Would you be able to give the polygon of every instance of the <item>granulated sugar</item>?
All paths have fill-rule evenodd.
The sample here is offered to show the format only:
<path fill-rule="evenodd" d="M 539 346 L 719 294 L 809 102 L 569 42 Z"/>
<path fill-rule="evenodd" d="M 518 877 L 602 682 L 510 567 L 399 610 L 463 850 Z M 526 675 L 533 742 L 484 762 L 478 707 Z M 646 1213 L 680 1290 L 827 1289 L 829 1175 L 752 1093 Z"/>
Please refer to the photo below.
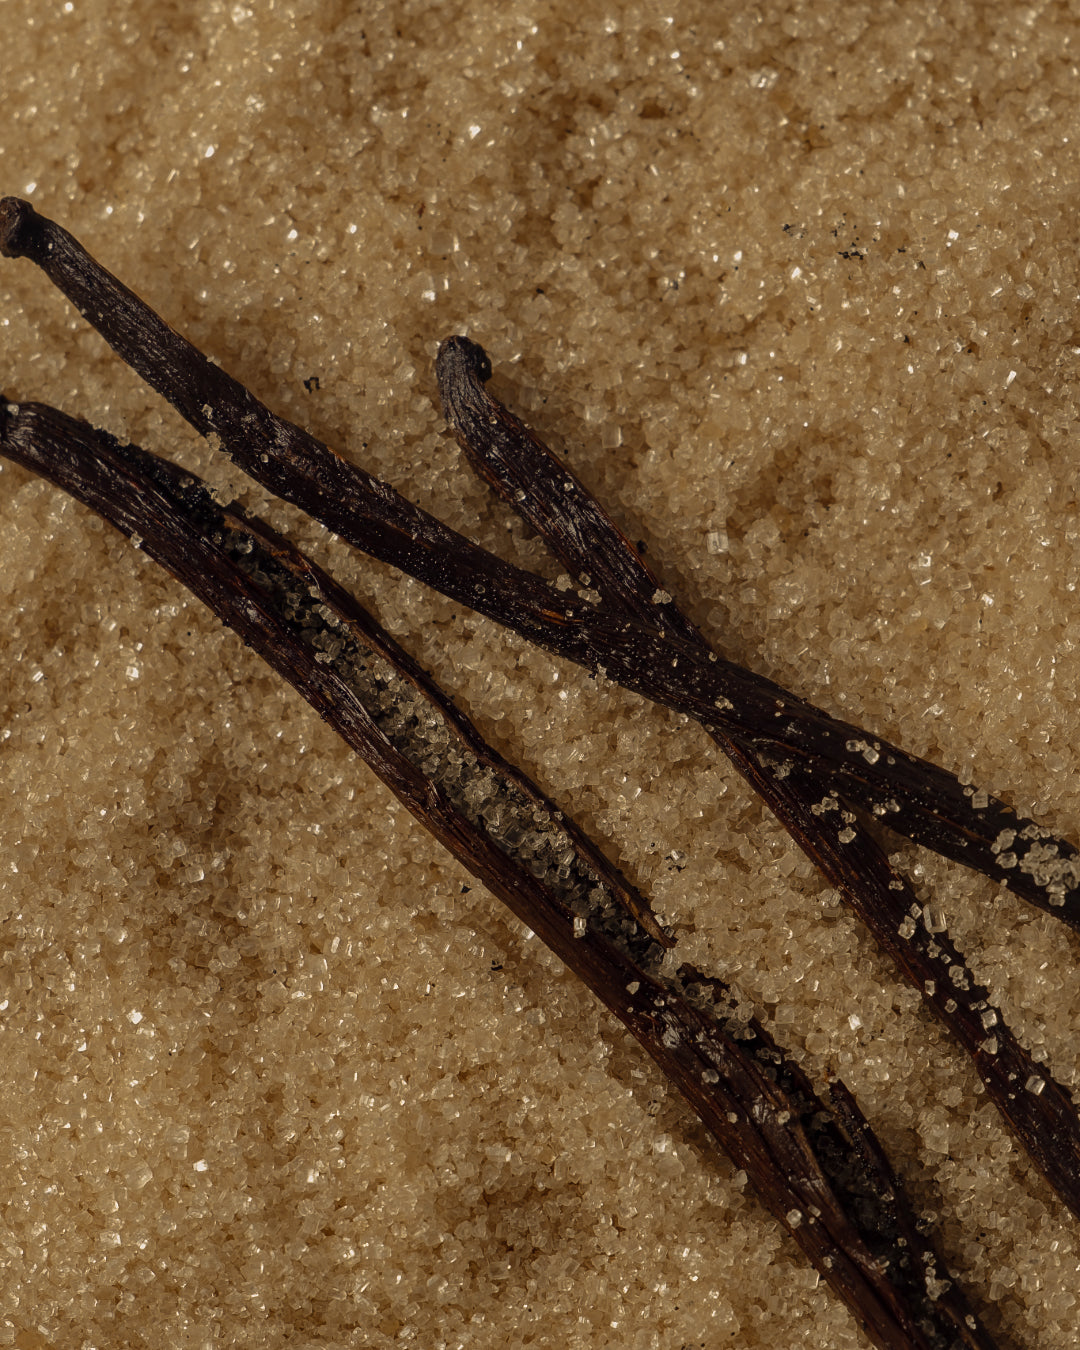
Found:
<path fill-rule="evenodd" d="M 438 410 L 432 361 L 440 338 L 465 330 L 492 354 L 495 392 L 570 460 L 719 649 L 849 720 L 937 761 L 1080 841 L 1076 479 L 1078 137 L 1074 22 L 1066 11 L 988 4 L 657 6 L 282 3 L 272 6 L 7 0 L 0 191 L 30 198 L 256 394 L 485 545 L 557 579 L 560 568 L 470 473 Z M 1 816 L 0 821 L 0 1344 L 43 1346 L 656 1347 L 863 1347 L 863 1335 L 619 1025 L 414 823 L 306 707 L 152 563 L 52 488 L 5 464 L 0 475 Z M 1 264 L 5 395 L 50 402 L 185 463 L 274 520 L 358 593 L 504 751 L 601 841 L 679 934 L 678 957 L 733 983 L 819 1082 L 836 1070 L 855 1092 L 988 1323 L 1015 1346 L 1059 1350 L 1075 1345 L 1080 1254 L 1075 1225 L 1004 1129 L 969 1068 L 811 867 L 695 726 L 553 659 L 349 550 L 245 480 L 181 425 L 27 263 Z M 903 864 L 1041 1063 L 1080 1090 L 1077 942 L 1050 918 L 910 846 Z"/>

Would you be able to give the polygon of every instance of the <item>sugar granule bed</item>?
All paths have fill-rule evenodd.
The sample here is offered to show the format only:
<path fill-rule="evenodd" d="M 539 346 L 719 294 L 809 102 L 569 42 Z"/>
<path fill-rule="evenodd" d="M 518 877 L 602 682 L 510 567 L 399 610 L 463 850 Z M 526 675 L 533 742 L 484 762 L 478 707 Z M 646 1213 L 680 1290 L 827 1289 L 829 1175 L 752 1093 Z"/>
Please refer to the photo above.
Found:
<path fill-rule="evenodd" d="M 836 712 L 994 788 L 1077 840 L 1075 583 L 1075 25 L 1064 11 L 1007 6 L 765 7 L 729 19 L 712 7 L 504 6 L 496 16 L 449 6 L 115 6 L 8 3 L 0 184 L 69 223 L 108 265 L 266 400 L 483 543 L 538 568 L 550 564 L 464 466 L 437 409 L 431 361 L 441 336 L 467 329 L 495 356 L 499 388 L 613 508 L 718 647 Z M 642 1346 L 862 1345 L 861 1335 L 624 1035 L 407 817 L 307 710 L 153 567 L 53 489 L 5 467 L 0 539 L 4 623 L 3 983 L 0 1324 L 11 1344 Z M 498 743 L 599 836 L 677 928 L 684 956 L 739 985 L 818 1080 L 834 1066 L 857 1093 L 972 1291 L 998 1305 L 1003 1335 L 1040 1349 L 1073 1343 L 1079 1259 L 1074 1228 L 980 1097 L 971 1071 L 701 735 L 353 555 L 221 467 L 27 268 L 4 265 L 5 394 L 45 399 L 183 461 L 268 513 L 360 593 Z M 1075 943 L 1045 918 L 952 867 L 911 851 L 909 864 L 1017 1026 L 1066 1083 L 1077 1084 Z"/>

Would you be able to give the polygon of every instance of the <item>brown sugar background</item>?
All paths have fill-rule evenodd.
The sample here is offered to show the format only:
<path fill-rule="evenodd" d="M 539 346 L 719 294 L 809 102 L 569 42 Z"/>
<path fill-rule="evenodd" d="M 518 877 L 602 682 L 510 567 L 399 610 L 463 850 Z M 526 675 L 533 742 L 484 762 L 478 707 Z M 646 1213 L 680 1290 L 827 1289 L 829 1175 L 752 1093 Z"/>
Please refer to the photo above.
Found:
<path fill-rule="evenodd" d="M 262 398 L 485 545 L 556 577 L 557 568 L 465 468 L 438 409 L 431 363 L 440 337 L 465 330 L 492 353 L 496 394 L 529 419 L 609 506 L 719 648 L 835 712 L 968 775 L 1075 841 L 1080 837 L 1076 481 L 1080 21 L 1068 7 L 997 4 L 712 5 L 196 4 L 7 0 L 0 105 L 0 191 L 28 197 Z M 0 474 L 0 1345 L 42 1346 L 862 1347 L 862 1335 L 619 1026 L 425 834 L 294 696 L 148 560 L 57 491 L 6 464 Z M 218 462 L 26 263 L 2 263 L 4 393 L 44 400 L 182 461 L 262 510 L 357 591 L 505 751 L 597 836 L 677 928 L 685 959 L 736 984 L 820 1083 L 834 1070 L 852 1087 L 991 1324 L 1017 1347 L 1074 1346 L 1080 1284 L 1077 1229 L 1000 1125 L 971 1069 L 697 728 L 541 653 L 344 548 Z M 1067 1085 L 1079 1083 L 1077 942 L 1046 917 L 910 847 L 905 860 L 1011 1021 Z"/>

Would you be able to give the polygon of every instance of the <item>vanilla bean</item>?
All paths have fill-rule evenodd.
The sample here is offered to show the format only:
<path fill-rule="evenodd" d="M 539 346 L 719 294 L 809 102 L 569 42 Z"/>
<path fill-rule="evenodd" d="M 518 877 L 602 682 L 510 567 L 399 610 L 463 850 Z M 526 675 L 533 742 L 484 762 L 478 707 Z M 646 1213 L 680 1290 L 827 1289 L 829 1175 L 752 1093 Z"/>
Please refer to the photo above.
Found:
<path fill-rule="evenodd" d="M 268 647 L 262 654 L 279 670 L 286 657 L 274 658 L 276 630 L 268 628 L 263 639 L 245 629 L 247 611 L 242 607 L 236 573 L 247 571 L 248 546 L 212 549 L 208 541 L 232 528 L 238 508 L 227 519 L 213 503 L 203 485 L 173 465 L 138 448 L 125 445 L 43 404 L 0 407 L 0 450 L 47 477 L 113 523 L 193 591 L 252 645 Z M 660 948 L 670 948 L 675 940 L 655 920 L 647 901 L 580 828 L 482 739 L 476 729 L 361 607 L 353 604 L 347 620 L 352 638 L 327 639 L 327 651 L 361 639 L 403 679 L 418 687 L 464 744 L 471 759 L 471 776 L 478 782 L 488 773 L 503 783 L 503 806 L 514 797 L 524 829 L 536 835 L 537 866 L 543 865 L 543 855 L 574 854 L 584 884 L 601 885 Z M 280 550 L 279 568 L 292 568 L 294 589 L 307 586 L 310 596 L 288 601 L 291 609 L 302 608 L 310 623 L 318 624 L 310 612 L 316 602 L 341 609 L 349 598 L 326 576 L 261 523 L 245 517 L 244 526 L 261 540 L 259 554 Z M 331 671 L 325 659 L 301 666 L 291 647 L 286 649 L 295 666 L 282 671 L 325 719 L 337 723 L 350 704 L 336 684 L 324 688 L 331 675 L 345 668 L 342 660 Z M 369 759 L 375 752 L 366 730 L 361 730 L 362 743 L 353 747 Z M 188 515 L 173 522 L 181 502 Z M 247 587 L 243 599 L 260 605 Z M 427 818 L 424 823 L 438 835 L 438 824 Z"/>
<path fill-rule="evenodd" d="M 996 798 L 854 726 L 830 718 L 799 697 L 763 680 L 768 696 L 782 698 L 781 728 L 753 723 L 750 717 L 717 720 L 715 737 L 730 756 L 736 745 L 783 757 L 792 772 L 803 771 L 851 805 L 866 810 L 894 832 L 981 873 L 1080 932 L 1080 851 Z M 437 361 L 439 389 L 448 421 L 473 466 L 547 542 L 569 571 L 609 600 L 621 598 L 622 609 L 635 622 L 672 641 L 688 641 L 708 652 L 708 644 L 683 614 L 635 548 L 575 476 L 528 428 L 486 390 L 492 364 L 481 346 L 460 336 L 442 342 Z"/>
<path fill-rule="evenodd" d="M 506 764 L 427 676 L 347 593 L 278 534 L 234 505 L 222 509 L 201 482 L 176 467 L 40 404 L 0 405 L 0 451 L 52 480 L 109 519 L 187 586 L 295 687 L 451 852 L 538 934 L 626 1025 L 685 1097 L 833 1288 L 848 1302 L 874 1343 L 884 1349 L 967 1347 L 991 1350 L 993 1343 L 915 1222 L 911 1206 L 861 1112 L 842 1084 L 833 1084 L 831 1108 L 755 1019 L 735 1021 L 725 986 L 684 966 L 674 979 L 661 974 L 662 947 L 626 916 L 621 877 L 597 873 L 596 852 L 522 776 Z M 539 869 L 523 861 L 471 789 L 479 781 L 483 800 L 551 827 L 573 856 L 573 868 L 549 855 Z"/>
<path fill-rule="evenodd" d="M 739 747 L 744 770 L 811 857 L 854 904 L 890 956 L 970 1054 L 994 1099 L 1043 1173 L 1073 1212 L 1080 1216 L 1080 1120 L 1069 1092 L 1019 1044 L 945 933 L 929 933 L 918 906 L 852 812 L 847 822 L 834 783 L 843 782 L 845 800 L 870 810 L 917 838 L 924 822 L 946 822 L 958 814 L 967 792 L 954 776 L 832 717 L 774 683 L 704 650 L 698 640 L 628 618 L 624 606 L 613 609 L 561 593 L 533 574 L 494 558 L 269 409 L 178 334 L 90 256 L 70 234 L 16 198 L 0 200 L 0 252 L 36 261 L 124 359 L 204 434 L 218 439 L 234 461 L 280 496 L 297 504 L 340 536 L 548 649 L 691 717 Z M 1080 925 L 1080 899 L 1074 850 L 984 794 L 969 807 L 1002 827 L 984 850 L 1015 891 L 1075 927 Z M 816 803 L 801 792 L 794 800 L 774 782 L 794 773 L 805 785 L 825 784 Z M 841 813 L 835 832 L 820 829 L 816 817 L 835 810 Z M 1016 836 L 1006 865 L 993 852 L 1010 832 Z M 962 833 L 946 831 L 946 856 Z"/>
<path fill-rule="evenodd" d="M 812 768 L 759 760 L 723 729 L 711 728 L 712 738 L 861 919 L 933 1012 L 969 1054 L 992 1099 L 1040 1170 L 1072 1211 L 1080 1218 L 1080 1118 L 1070 1092 L 1032 1059 L 945 932 L 931 933 L 916 895 L 857 816 L 829 797 L 830 778 L 815 779 Z M 487 390 L 492 364 L 483 349 L 463 336 L 444 340 L 437 358 L 438 385 L 449 423 L 471 464 L 538 533 L 567 568 L 597 590 L 607 604 L 645 624 L 653 621 L 658 637 L 675 636 L 709 651 L 706 641 L 594 496 L 541 440 Z"/>
<path fill-rule="evenodd" d="M 300 428 L 276 415 L 165 323 L 155 312 L 88 254 L 71 234 L 18 198 L 0 199 L 0 254 L 32 259 L 128 364 L 203 434 L 216 439 L 235 463 L 276 494 L 294 503 L 349 542 L 557 655 L 594 671 L 601 668 L 617 683 L 722 732 L 756 758 L 763 754 L 828 784 L 848 802 L 882 819 L 893 830 L 995 879 L 1023 898 L 1080 932 L 1080 855 L 1075 847 L 943 769 L 828 714 L 770 680 L 714 655 L 676 633 L 611 614 L 583 599 L 563 594 L 526 570 L 504 563 L 431 516 Z"/>

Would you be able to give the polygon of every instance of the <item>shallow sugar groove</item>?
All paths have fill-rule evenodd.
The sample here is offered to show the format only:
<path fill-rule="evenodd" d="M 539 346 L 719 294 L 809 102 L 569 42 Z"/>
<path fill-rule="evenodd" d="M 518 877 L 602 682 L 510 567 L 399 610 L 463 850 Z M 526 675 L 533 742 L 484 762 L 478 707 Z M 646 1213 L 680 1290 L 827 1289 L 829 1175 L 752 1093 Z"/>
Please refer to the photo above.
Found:
<path fill-rule="evenodd" d="M 840 714 L 970 776 L 1076 841 L 1073 429 L 1075 172 L 1068 28 L 1050 9 L 1025 27 L 1013 10 L 760 11 L 756 23 L 696 12 L 515 11 L 478 23 L 457 10 L 224 12 L 85 7 L 52 16 L 14 11 L 3 184 L 71 223 L 104 260 L 262 396 L 479 539 L 539 565 L 540 554 L 464 468 L 435 408 L 431 361 L 439 336 L 465 327 L 499 355 L 500 390 L 611 504 L 718 647 Z M 5 1196 L 4 1316 L 44 1344 L 148 1335 L 232 1344 L 318 1343 L 629 1344 L 860 1344 L 858 1334 L 724 1168 L 709 1161 L 632 1046 L 372 787 L 311 717 L 164 580 L 56 494 L 5 468 L 4 547 Z M 587 680 L 341 550 L 309 525 L 296 533 L 357 588 L 505 748 L 591 825 L 680 930 L 684 956 L 737 982 L 817 1075 L 836 1064 L 945 1228 L 957 1260 L 1000 1304 L 1019 1345 L 1069 1344 L 1077 1279 L 1075 1234 L 975 1094 L 973 1078 L 709 747 L 640 702 Z M 48 399 L 222 479 L 226 476 L 29 271 L 5 266 L 5 394 Z M 1075 1084 L 1075 944 L 1045 918 L 914 852 L 930 895 L 1032 1046 Z"/>

